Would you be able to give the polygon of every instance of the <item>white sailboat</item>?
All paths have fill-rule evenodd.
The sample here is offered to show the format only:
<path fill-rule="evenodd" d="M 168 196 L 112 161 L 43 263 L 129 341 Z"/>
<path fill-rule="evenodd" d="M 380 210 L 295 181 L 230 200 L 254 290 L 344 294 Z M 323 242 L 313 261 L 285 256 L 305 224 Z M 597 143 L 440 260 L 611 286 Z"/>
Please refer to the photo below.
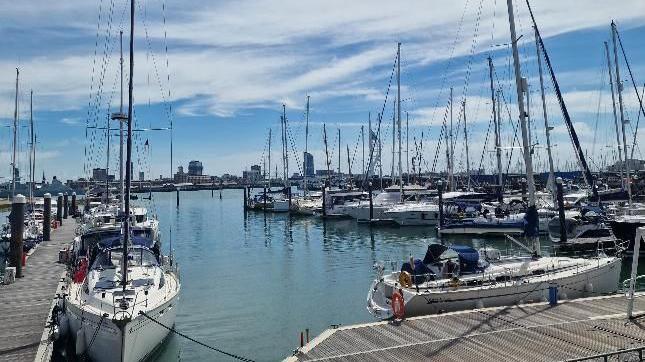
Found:
<path fill-rule="evenodd" d="M 160 346 L 174 325 L 180 287 L 178 269 L 171 257 L 161 256 L 159 242 L 156 238 L 156 220 L 147 220 L 144 210 L 138 210 L 130 206 L 130 196 L 132 173 L 131 160 L 132 148 L 133 50 L 134 0 L 131 0 L 129 108 L 127 120 L 127 133 L 125 191 L 123 202 L 123 211 L 116 223 L 111 223 L 112 219 L 106 220 L 115 209 L 98 210 L 97 216 L 108 222 L 95 228 L 95 234 L 86 233 L 87 239 L 82 241 L 78 248 L 78 261 L 74 266 L 73 277 L 68 286 L 68 296 L 65 302 L 65 308 L 70 328 L 75 339 L 77 354 L 88 356 L 95 361 L 138 361 L 146 359 Z"/>
<path fill-rule="evenodd" d="M 523 257 L 501 257 L 499 251 L 486 248 L 478 250 L 465 246 L 446 246 L 435 244 L 429 246 L 424 260 L 412 260 L 397 271 L 384 275 L 380 266 L 377 277 L 370 286 L 367 297 L 367 310 L 378 319 L 399 318 L 418 315 L 485 307 L 501 306 L 545 299 L 554 288 L 563 296 L 574 298 L 596 294 L 612 293 L 617 290 L 621 267 L 621 258 L 601 255 L 594 258 L 540 257 L 540 246 L 537 237 L 537 213 L 535 204 L 535 188 L 523 96 L 525 89 L 521 74 L 516 39 L 512 0 L 507 0 L 518 100 L 525 164 L 528 182 L 529 204 L 527 211 L 527 237 L 532 243 L 532 249 L 525 248 L 534 255 Z"/>

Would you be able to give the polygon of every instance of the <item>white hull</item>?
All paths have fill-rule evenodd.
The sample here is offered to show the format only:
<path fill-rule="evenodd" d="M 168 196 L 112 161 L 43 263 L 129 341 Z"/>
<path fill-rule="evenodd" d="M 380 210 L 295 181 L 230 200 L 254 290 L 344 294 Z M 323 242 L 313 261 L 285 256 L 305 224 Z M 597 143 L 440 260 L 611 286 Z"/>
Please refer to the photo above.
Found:
<path fill-rule="evenodd" d="M 598 261 L 598 265 L 579 272 L 570 272 L 565 276 L 555 277 L 547 275 L 524 278 L 514 281 L 502 281 L 488 286 L 472 287 L 464 286 L 440 289 L 427 289 L 421 288 L 419 293 L 413 288 L 403 288 L 403 295 L 406 317 L 472 309 L 479 308 L 504 306 L 548 300 L 549 290 L 549 285 L 557 285 L 560 299 L 570 299 L 612 293 L 617 291 L 622 261 L 618 258 L 603 258 Z M 393 316 L 389 299 L 392 294 L 392 285 L 381 280 L 373 283 L 368 293 L 367 304 L 368 311 L 379 319 L 387 319 Z"/>
<path fill-rule="evenodd" d="M 385 212 L 386 218 L 391 220 L 397 224 L 403 226 L 434 226 L 438 224 L 438 212 L 426 211 L 409 211 L 405 212 L 397 212 L 395 213 Z"/>
<path fill-rule="evenodd" d="M 95 314 L 81 311 L 74 303 L 67 303 L 67 310 L 72 336 L 78 338 L 78 333 L 82 333 L 82 341 L 85 351 L 93 362 L 103 362 L 121 361 L 125 362 L 145 360 L 167 337 L 169 330 L 141 315 L 128 322 L 122 330 L 117 327 L 113 320 L 104 317 L 101 322 L 101 317 Z M 166 326 L 175 326 L 176 306 L 173 298 L 157 308 L 148 312 L 148 315 Z M 125 336 L 121 331 L 125 331 Z"/>
<path fill-rule="evenodd" d="M 461 235 L 465 234 L 484 235 L 499 235 L 512 234 L 519 235 L 524 233 L 524 230 L 520 228 L 498 227 L 453 227 L 451 228 L 441 228 L 438 230 L 440 234 L 457 234 Z"/>

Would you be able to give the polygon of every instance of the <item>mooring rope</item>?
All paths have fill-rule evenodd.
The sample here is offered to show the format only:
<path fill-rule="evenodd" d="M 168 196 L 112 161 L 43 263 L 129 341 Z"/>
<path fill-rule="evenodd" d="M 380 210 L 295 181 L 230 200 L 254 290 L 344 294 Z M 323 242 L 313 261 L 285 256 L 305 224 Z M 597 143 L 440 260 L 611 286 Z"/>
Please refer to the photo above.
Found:
<path fill-rule="evenodd" d="M 174 333 L 188 340 L 207 348 L 226 355 L 233 358 L 243 361 L 250 362 L 254 362 L 253 360 L 248 358 L 236 355 L 206 344 L 184 334 L 176 330 L 172 327 L 169 327 L 151 317 L 144 312 L 140 310 L 139 314 L 143 316 L 173 333 Z"/>

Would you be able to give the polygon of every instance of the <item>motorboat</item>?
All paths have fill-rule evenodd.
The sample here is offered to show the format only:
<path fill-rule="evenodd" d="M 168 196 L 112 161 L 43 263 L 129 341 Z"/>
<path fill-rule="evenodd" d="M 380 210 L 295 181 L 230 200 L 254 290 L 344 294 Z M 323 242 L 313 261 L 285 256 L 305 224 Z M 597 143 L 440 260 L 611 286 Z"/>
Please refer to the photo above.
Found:
<path fill-rule="evenodd" d="M 439 206 L 435 203 L 424 201 L 418 202 L 407 202 L 393 206 L 384 212 L 385 218 L 400 226 L 433 226 L 439 224 Z"/>

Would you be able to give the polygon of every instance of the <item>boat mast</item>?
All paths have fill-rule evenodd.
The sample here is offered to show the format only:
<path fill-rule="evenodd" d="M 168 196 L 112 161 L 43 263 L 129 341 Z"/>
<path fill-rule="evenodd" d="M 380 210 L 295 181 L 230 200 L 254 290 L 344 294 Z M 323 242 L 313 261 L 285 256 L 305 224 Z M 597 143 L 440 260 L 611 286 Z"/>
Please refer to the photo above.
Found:
<path fill-rule="evenodd" d="M 503 173 L 501 157 L 502 155 L 501 146 L 500 127 L 500 123 L 498 117 L 498 109 L 496 109 L 496 101 L 494 85 L 493 74 L 493 66 L 492 59 L 489 55 L 488 59 L 489 71 L 490 85 L 491 97 L 492 113 L 494 125 L 495 135 L 495 147 L 497 163 L 498 175 L 498 184 L 497 197 L 499 202 L 502 202 L 503 188 Z"/>
<path fill-rule="evenodd" d="M 470 189 L 471 184 L 470 171 L 469 155 L 468 140 L 467 127 L 466 118 L 466 100 L 464 99 L 462 103 L 463 110 L 464 132 L 465 142 L 466 164 L 467 189 L 468 192 Z"/>
<path fill-rule="evenodd" d="M 339 127 L 338 130 L 338 175 L 338 179 L 339 185 L 340 187 L 341 173 L 341 156 L 342 152 L 341 143 L 341 131 Z"/>
<path fill-rule="evenodd" d="M 361 132 L 362 150 L 362 174 L 365 175 L 365 152 L 364 127 L 365 126 L 361 125 Z"/>
<path fill-rule="evenodd" d="M 450 125 L 448 141 L 449 141 L 449 145 L 448 149 L 449 155 L 449 175 L 450 191 L 455 191 L 454 178 L 454 153 L 453 130 L 453 89 L 451 86 L 450 91 Z"/>
<path fill-rule="evenodd" d="M 407 111 L 406 112 L 406 164 L 407 184 L 411 183 L 410 182 L 410 166 L 409 162 L 410 160 L 409 151 L 409 115 Z"/>
<path fill-rule="evenodd" d="M 283 153 L 283 170 L 284 182 L 285 192 L 288 185 L 288 148 L 287 144 L 286 117 L 286 107 L 283 103 L 283 113 L 281 121 L 282 129 Z"/>
<path fill-rule="evenodd" d="M 271 152 L 272 134 L 272 130 L 273 129 L 269 128 L 268 143 L 268 179 L 266 180 L 269 191 L 271 187 L 271 160 Z M 265 167 L 265 174 L 267 174 L 267 170 Z"/>
<path fill-rule="evenodd" d="M 109 188 L 109 172 L 110 150 L 110 116 L 108 113 L 106 124 L 106 138 L 107 142 L 106 153 L 106 177 L 105 184 L 106 196 L 105 203 L 108 204 L 109 202 L 110 197 Z"/>
<path fill-rule="evenodd" d="M 34 188 L 33 184 L 34 176 L 34 171 L 35 155 L 34 148 L 35 146 L 34 141 L 33 112 L 33 89 L 30 92 L 30 139 L 31 143 L 30 147 L 29 168 L 30 168 L 29 173 L 29 203 L 33 206 L 33 194 Z M 32 218 L 34 213 L 31 213 Z"/>
<path fill-rule="evenodd" d="M 547 151 L 549 166 L 549 181 L 546 183 L 551 186 L 551 192 L 554 199 L 554 205 L 556 205 L 556 200 L 557 196 L 555 180 L 553 159 L 551 146 L 550 133 L 552 129 L 549 125 L 546 106 L 545 93 L 540 49 L 539 40 L 539 35 L 537 32 L 537 27 L 534 27 L 536 44 L 537 59 L 539 74 L 540 87 L 543 113 L 547 147 Z"/>
<path fill-rule="evenodd" d="M 124 222 L 123 226 L 124 230 L 123 246 L 122 273 L 123 276 L 121 281 L 123 292 L 123 296 L 120 307 L 123 309 L 128 309 L 127 301 L 125 297 L 125 293 L 127 285 L 127 277 L 128 247 L 130 236 L 130 213 L 131 171 L 132 136 L 133 94 L 134 60 L 134 27 L 135 5 L 135 0 L 131 0 L 130 5 L 130 27 L 129 62 L 129 78 L 127 128 L 125 184 L 125 198 L 124 203 L 125 207 L 124 214 Z"/>
<path fill-rule="evenodd" d="M 15 195 L 16 183 L 16 160 L 17 138 L 18 111 L 19 75 L 19 70 L 20 69 L 16 68 L 16 73 L 15 96 L 14 121 L 13 126 L 13 148 L 11 176 L 12 178 L 12 199 Z"/>
<path fill-rule="evenodd" d="M 390 178 L 391 176 L 391 185 L 393 186 L 395 183 L 395 175 L 396 153 L 396 105 L 397 103 L 396 98 L 393 103 L 393 107 L 392 130 L 392 154 L 391 173 Z"/>
<path fill-rule="evenodd" d="M 124 208 L 124 189 L 123 166 L 123 133 L 124 129 L 123 124 L 123 118 L 119 118 L 119 138 L 120 142 L 119 147 L 119 161 L 120 195 L 120 207 L 122 211 Z M 123 31 L 120 31 L 120 109 L 119 114 L 122 115 L 123 113 L 123 64 L 124 64 L 122 43 Z"/>
<path fill-rule="evenodd" d="M 400 50 L 401 44 L 400 41 L 397 45 L 397 105 L 397 116 L 398 120 L 397 124 L 398 132 L 398 165 L 399 181 L 400 201 L 403 201 L 404 196 L 403 193 L 402 155 L 402 151 L 401 114 L 401 95 L 400 72 L 401 54 Z"/>
<path fill-rule="evenodd" d="M 623 101 L 622 96 L 622 83 L 620 77 L 619 64 L 617 51 L 616 28 L 616 24 L 612 21 L 611 25 L 612 33 L 614 60 L 616 71 L 616 79 L 621 125 L 623 142 L 624 166 L 626 179 L 625 181 L 628 194 L 630 209 L 632 205 L 631 183 L 630 176 L 630 171 L 628 163 L 627 147 L 626 132 L 625 127 L 626 121 L 624 117 Z"/>
<path fill-rule="evenodd" d="M 308 148 L 308 144 L 309 122 L 309 113 L 310 101 L 310 97 L 308 94 L 307 98 L 306 109 L 306 117 L 305 140 L 305 154 L 304 159 L 305 161 L 303 166 L 304 170 L 303 181 L 304 179 L 304 194 L 306 197 L 308 188 L 307 183 L 307 164 Z"/>
<path fill-rule="evenodd" d="M 323 138 L 325 149 L 325 154 L 326 160 L 325 158 L 326 163 L 327 173 L 327 183 L 331 182 L 330 181 L 331 176 L 330 163 L 331 163 L 329 159 L 328 146 L 326 128 L 326 124 L 323 124 Z M 324 188 L 328 185 L 323 184 L 323 188 Z"/>
<path fill-rule="evenodd" d="M 528 198 L 528 206 L 526 214 L 528 225 L 526 235 L 532 242 L 534 254 L 540 256 L 540 244 L 537 235 L 537 212 L 535 202 L 535 185 L 533 175 L 532 159 L 530 149 L 528 136 L 527 117 L 524 106 L 524 93 L 526 90 L 524 86 L 525 82 L 521 75 L 520 63 L 517 42 L 512 0 L 507 0 L 508 14 L 510 29 L 514 68 L 516 82 L 517 100 L 522 138 L 523 153 L 527 178 Z"/>
<path fill-rule="evenodd" d="M 347 155 L 348 170 L 349 184 L 349 188 L 352 189 L 353 187 L 352 180 L 351 163 L 349 146 L 348 144 L 346 145 Z"/>
<path fill-rule="evenodd" d="M 618 125 L 618 119 L 616 105 L 614 86 L 613 79 L 613 72 L 612 68 L 608 44 L 606 41 L 604 43 L 606 56 L 609 75 L 609 81 L 612 99 L 613 112 L 615 127 L 617 151 L 618 151 L 619 165 L 620 165 L 619 170 L 622 188 L 625 189 L 625 181 L 623 173 L 623 169 L 624 165 L 622 159 L 622 154 L 620 138 L 620 131 Z"/>

